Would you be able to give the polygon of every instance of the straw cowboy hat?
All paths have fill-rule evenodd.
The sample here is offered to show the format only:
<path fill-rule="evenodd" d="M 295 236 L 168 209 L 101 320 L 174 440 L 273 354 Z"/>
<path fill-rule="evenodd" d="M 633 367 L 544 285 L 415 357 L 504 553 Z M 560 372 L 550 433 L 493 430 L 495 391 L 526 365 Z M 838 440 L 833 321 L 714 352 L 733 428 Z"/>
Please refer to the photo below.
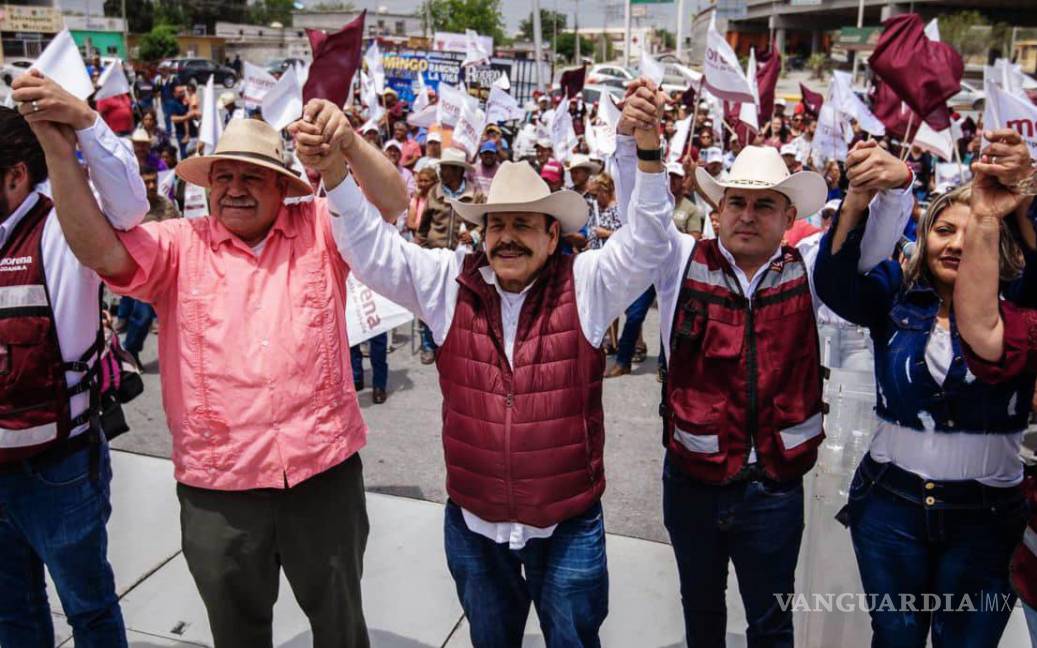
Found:
<path fill-rule="evenodd" d="M 278 172 L 289 180 L 287 197 L 299 197 L 311 195 L 313 191 L 308 183 L 293 172 L 285 163 L 280 134 L 265 122 L 254 119 L 231 119 L 219 140 L 213 154 L 188 158 L 180 162 L 175 169 L 177 175 L 186 181 L 205 188 L 210 188 L 209 174 L 212 164 L 219 160 L 232 160 L 249 163 Z"/>
<path fill-rule="evenodd" d="M 474 167 L 468 162 L 466 153 L 456 148 L 448 147 L 442 150 L 440 159 L 438 160 L 440 166 L 445 165 L 449 165 L 460 166 L 464 168 L 468 171 L 474 171 Z"/>
<path fill-rule="evenodd" d="M 826 201 L 828 188 L 821 175 L 811 171 L 798 172 L 790 175 L 786 165 L 776 148 L 768 146 L 746 146 L 736 158 L 727 177 L 719 182 L 702 167 L 696 169 L 696 179 L 703 192 L 715 203 L 719 205 L 727 188 L 755 189 L 760 190 L 770 189 L 785 195 L 797 209 L 797 218 L 805 218 L 819 211 Z"/>
<path fill-rule="evenodd" d="M 503 162 L 494 177 L 489 190 L 485 204 L 465 203 L 453 199 L 447 200 L 456 212 L 468 222 L 482 226 L 484 214 L 503 212 L 522 212 L 547 214 L 558 220 L 563 233 L 576 233 L 587 221 L 589 208 L 587 202 L 577 192 L 565 190 L 552 193 L 547 185 L 527 162 Z"/>
<path fill-rule="evenodd" d="M 574 154 L 571 158 L 567 166 L 569 170 L 580 168 L 586 168 L 591 174 L 598 173 L 602 170 L 602 165 L 585 154 Z"/>

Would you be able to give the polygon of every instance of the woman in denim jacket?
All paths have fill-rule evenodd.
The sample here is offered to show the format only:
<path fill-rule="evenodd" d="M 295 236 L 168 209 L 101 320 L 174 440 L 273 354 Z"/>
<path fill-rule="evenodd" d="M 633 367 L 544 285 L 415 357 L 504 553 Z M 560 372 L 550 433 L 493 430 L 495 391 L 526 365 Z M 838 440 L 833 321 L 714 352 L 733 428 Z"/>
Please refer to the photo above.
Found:
<path fill-rule="evenodd" d="M 874 343 L 878 426 L 851 484 L 848 505 L 838 516 L 850 529 L 863 586 L 869 597 L 874 647 L 924 647 L 931 628 L 933 646 L 996 647 L 1015 602 L 1009 582 L 1008 561 L 1024 526 L 1023 467 L 1018 452 L 1031 407 L 1035 376 L 1028 372 L 996 386 L 979 381 L 966 367 L 951 305 L 969 212 L 971 187 L 966 185 L 935 200 L 919 225 L 918 249 L 905 268 L 893 261 L 884 262 L 865 275 L 857 274 L 857 264 L 873 173 L 855 165 L 856 151 L 847 160 L 850 188 L 835 226 L 823 239 L 814 274 L 817 293 L 832 310 L 849 321 L 868 327 Z M 1003 281 L 1020 277 L 1024 259 L 1011 235 L 1003 231 L 1000 262 Z M 1003 164 L 1029 165 L 1028 149 L 1015 138 Z M 1020 217 L 1032 243 L 1033 232 L 1025 218 Z M 1022 294 L 1018 280 L 1012 290 Z"/>

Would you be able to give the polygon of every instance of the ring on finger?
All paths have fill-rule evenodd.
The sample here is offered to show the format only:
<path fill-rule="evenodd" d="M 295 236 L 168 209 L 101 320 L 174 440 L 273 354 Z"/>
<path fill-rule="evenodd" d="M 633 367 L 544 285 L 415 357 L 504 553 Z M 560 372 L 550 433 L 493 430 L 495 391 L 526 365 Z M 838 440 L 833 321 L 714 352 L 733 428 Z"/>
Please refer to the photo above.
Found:
<path fill-rule="evenodd" d="M 34 113 L 39 111 L 39 106 L 37 101 L 33 100 L 32 102 L 31 100 L 31 106 Z"/>
<path fill-rule="evenodd" d="M 996 165 L 997 163 L 997 158 L 996 156 L 992 156 L 991 158 L 991 162 L 989 162 L 993 165 Z"/>

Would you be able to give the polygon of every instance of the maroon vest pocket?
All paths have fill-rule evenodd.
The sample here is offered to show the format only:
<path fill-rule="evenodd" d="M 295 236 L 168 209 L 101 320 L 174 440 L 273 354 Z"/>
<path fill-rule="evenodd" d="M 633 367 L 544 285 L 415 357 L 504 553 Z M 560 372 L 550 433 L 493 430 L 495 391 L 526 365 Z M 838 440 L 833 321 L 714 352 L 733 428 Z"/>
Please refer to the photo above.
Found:
<path fill-rule="evenodd" d="M 783 394 L 778 394 L 773 401 L 773 421 L 774 437 L 783 458 L 787 461 L 792 461 L 813 451 L 818 447 L 825 437 L 823 429 L 823 416 L 819 408 L 816 412 L 806 412 L 797 401 L 795 404 Z"/>
<path fill-rule="evenodd" d="M 686 458 L 711 464 L 723 464 L 727 454 L 727 438 L 721 423 L 724 405 L 724 400 L 717 400 L 711 403 L 705 402 L 696 399 L 680 409 L 682 417 L 675 413 L 672 417 L 672 433 L 670 443 L 670 448 Z"/>

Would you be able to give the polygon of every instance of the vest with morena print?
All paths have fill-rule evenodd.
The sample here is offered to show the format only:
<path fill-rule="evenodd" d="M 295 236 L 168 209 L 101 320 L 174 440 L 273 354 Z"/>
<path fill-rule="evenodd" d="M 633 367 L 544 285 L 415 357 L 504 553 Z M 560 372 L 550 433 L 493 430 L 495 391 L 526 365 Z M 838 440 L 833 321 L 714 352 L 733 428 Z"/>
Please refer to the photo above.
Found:
<path fill-rule="evenodd" d="M 766 273 L 753 296 L 746 298 L 716 239 L 698 241 L 687 265 L 677 301 L 669 346 L 669 370 L 664 392 L 664 443 L 677 467 L 692 478 L 709 484 L 723 484 L 745 477 L 752 449 L 765 476 L 777 481 L 789 481 L 803 476 L 815 463 L 819 444 L 823 439 L 819 343 L 806 265 L 796 248 L 784 246 L 779 257 L 760 272 Z"/>

